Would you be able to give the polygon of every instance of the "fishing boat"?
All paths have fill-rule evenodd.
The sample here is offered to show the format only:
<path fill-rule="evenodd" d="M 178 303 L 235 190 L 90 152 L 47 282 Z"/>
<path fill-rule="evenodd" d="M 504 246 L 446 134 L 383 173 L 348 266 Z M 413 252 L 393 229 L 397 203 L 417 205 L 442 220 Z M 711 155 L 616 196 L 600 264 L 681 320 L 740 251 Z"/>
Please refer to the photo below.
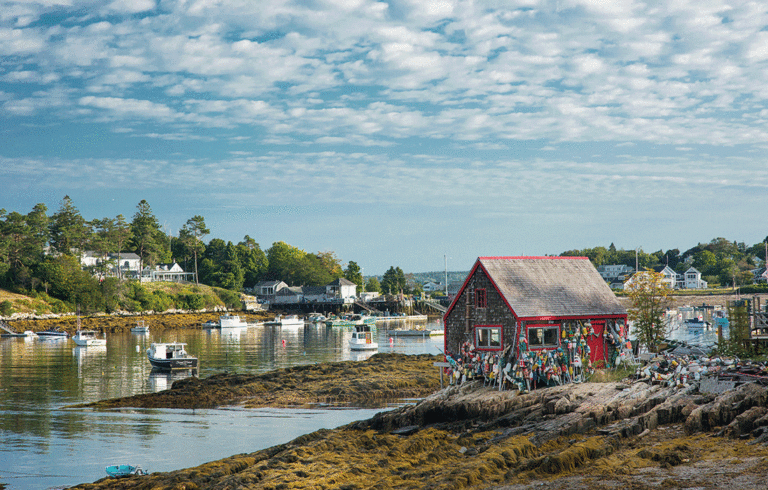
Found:
<path fill-rule="evenodd" d="M 108 476 L 112 478 L 122 478 L 134 476 L 142 476 L 150 474 L 138 466 L 124 464 L 122 465 L 115 465 L 107 466 L 105 470 Z"/>
<path fill-rule="evenodd" d="M 306 320 L 307 323 L 322 323 L 326 322 L 327 318 L 322 314 L 318 313 L 312 313 L 310 314 L 309 314 Z"/>
<path fill-rule="evenodd" d="M 697 318 L 686 319 L 684 322 L 685 327 L 690 331 L 699 331 L 708 330 L 710 326 L 710 323 L 702 319 L 697 317 Z"/>
<path fill-rule="evenodd" d="M 150 363 L 154 368 L 164 370 L 187 369 L 196 369 L 198 365 L 198 359 L 187 352 L 185 348 L 186 343 L 174 342 L 169 343 L 152 343 L 146 352 Z"/>
<path fill-rule="evenodd" d="M 378 343 L 374 341 L 375 327 L 367 324 L 363 324 L 359 325 L 355 325 L 354 329 L 352 333 L 352 338 L 349 340 L 350 350 L 369 350 L 378 349 Z"/>
<path fill-rule="evenodd" d="M 66 338 L 70 335 L 67 332 L 58 327 L 38 332 L 36 333 L 40 337 L 51 337 Z"/>
<path fill-rule="evenodd" d="M 284 317 L 278 315 L 271 321 L 264 322 L 265 327 L 266 326 L 295 327 L 302 326 L 304 325 L 304 320 L 300 319 L 297 315 L 288 315 Z"/>
<path fill-rule="evenodd" d="M 137 325 L 131 328 L 131 332 L 134 333 L 149 333 L 149 327 L 147 326 L 146 325 L 144 321 L 137 321 Z"/>
<path fill-rule="evenodd" d="M 209 320 L 205 322 L 203 322 L 202 327 L 205 329 L 209 329 L 220 328 L 220 326 L 219 322 L 213 320 Z"/>
<path fill-rule="evenodd" d="M 376 318 L 368 315 L 353 314 L 349 314 L 341 317 L 329 319 L 325 322 L 327 326 L 338 327 L 348 327 L 360 325 L 367 325 L 371 326 L 376 324 Z"/>
<path fill-rule="evenodd" d="M 72 338 L 78 346 L 101 346 L 106 345 L 107 341 L 106 338 L 101 338 L 97 337 L 97 332 L 92 330 L 78 330 Z"/>
<path fill-rule="evenodd" d="M 231 315 L 227 314 L 227 315 L 220 316 L 219 323 L 220 328 L 245 328 L 248 326 L 246 322 L 241 319 L 238 315 Z"/>

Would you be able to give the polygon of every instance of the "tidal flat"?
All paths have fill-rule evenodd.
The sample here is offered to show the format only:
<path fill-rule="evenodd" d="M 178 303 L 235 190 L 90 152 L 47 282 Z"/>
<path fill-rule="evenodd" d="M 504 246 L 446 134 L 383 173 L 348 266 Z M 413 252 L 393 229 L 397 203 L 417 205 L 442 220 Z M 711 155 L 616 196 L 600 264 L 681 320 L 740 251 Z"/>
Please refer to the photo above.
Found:
<path fill-rule="evenodd" d="M 280 445 L 179 470 L 117 480 L 104 479 L 74 487 L 81 489 L 324 489 L 464 488 L 481 489 L 573 488 L 580 489 L 720 488 L 727 486 L 734 490 L 763 488 L 768 464 L 768 449 L 758 436 L 768 425 L 768 389 L 752 382 L 718 395 L 700 394 L 694 385 L 683 388 L 636 382 L 590 382 L 536 390 L 528 394 L 491 389 L 476 381 L 440 390 L 437 369 L 431 366 L 436 356 L 402 356 L 377 355 L 365 362 L 345 362 L 290 368 L 267 374 L 273 384 L 269 389 L 249 391 L 242 385 L 265 383 L 257 376 L 243 384 L 230 375 L 211 385 L 210 395 L 202 396 L 203 403 L 232 403 L 248 406 L 248 400 L 261 399 L 256 406 L 313 403 L 327 394 L 342 395 L 358 392 L 380 400 L 387 397 L 372 394 L 386 381 L 373 379 L 376 370 L 388 370 L 392 376 L 405 379 L 412 368 L 411 382 L 431 393 L 424 399 L 333 430 L 322 429 Z M 191 399 L 205 392 L 207 380 L 185 381 L 169 390 L 184 393 Z M 134 406 L 144 396 L 101 402 L 96 407 Z M 169 401 L 167 391 L 148 396 Z"/>

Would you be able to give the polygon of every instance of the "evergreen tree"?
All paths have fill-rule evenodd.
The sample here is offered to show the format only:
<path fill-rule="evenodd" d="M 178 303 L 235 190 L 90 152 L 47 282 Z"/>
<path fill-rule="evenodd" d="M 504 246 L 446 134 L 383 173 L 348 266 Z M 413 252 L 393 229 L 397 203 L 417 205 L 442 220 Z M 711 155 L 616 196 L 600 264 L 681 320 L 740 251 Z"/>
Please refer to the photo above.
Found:
<path fill-rule="evenodd" d="M 132 238 L 130 243 L 134 251 L 140 258 L 140 276 L 146 264 L 151 266 L 161 261 L 165 254 L 166 237 L 146 200 L 141 200 L 137 207 L 137 211 L 134 215 L 131 224 L 131 228 Z M 168 244 L 168 253 L 170 248 Z"/>
<path fill-rule="evenodd" d="M 198 214 L 186 221 L 180 233 L 180 237 L 194 258 L 196 284 L 199 284 L 198 273 L 198 263 L 197 265 L 198 254 L 205 250 L 205 246 L 202 241 L 202 238 L 211 232 L 206 226 L 203 217 Z"/>
<path fill-rule="evenodd" d="M 79 257 L 90 237 L 90 228 L 73 203 L 68 195 L 63 199 L 59 210 L 52 215 L 50 222 L 50 237 L 52 247 L 59 253 Z"/>
<path fill-rule="evenodd" d="M 344 272 L 344 277 L 349 280 L 353 282 L 357 285 L 359 290 L 363 290 L 363 278 L 361 269 L 359 265 L 354 261 L 350 261 L 347 267 Z"/>

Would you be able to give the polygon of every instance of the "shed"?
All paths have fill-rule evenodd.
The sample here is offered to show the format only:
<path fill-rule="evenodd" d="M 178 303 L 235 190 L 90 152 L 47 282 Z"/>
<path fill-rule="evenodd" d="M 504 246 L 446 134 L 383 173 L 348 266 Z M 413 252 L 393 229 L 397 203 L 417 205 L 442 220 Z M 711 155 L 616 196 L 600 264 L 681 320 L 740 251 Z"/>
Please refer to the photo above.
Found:
<path fill-rule="evenodd" d="M 510 346 L 513 357 L 517 357 L 521 348 L 532 351 L 545 351 L 568 348 L 575 332 L 586 331 L 585 339 L 590 348 L 589 357 L 593 362 L 602 358 L 609 332 L 625 334 L 627 312 L 587 257 L 479 257 L 460 288 L 444 316 L 446 352 L 457 353 L 466 342 L 470 343 L 476 350 L 501 352 Z"/>

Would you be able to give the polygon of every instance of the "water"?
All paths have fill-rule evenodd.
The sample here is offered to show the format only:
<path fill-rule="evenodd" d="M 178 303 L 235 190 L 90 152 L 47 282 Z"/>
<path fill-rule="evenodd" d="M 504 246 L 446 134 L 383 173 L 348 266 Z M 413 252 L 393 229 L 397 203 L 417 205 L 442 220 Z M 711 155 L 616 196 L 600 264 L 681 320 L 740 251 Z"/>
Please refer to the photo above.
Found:
<path fill-rule="evenodd" d="M 252 409 L 229 408 L 196 410 L 127 409 L 99 411 L 63 408 L 69 405 L 168 389 L 174 379 L 188 375 L 153 373 L 144 352 L 151 342 L 186 341 L 188 351 L 200 359 L 199 377 L 206 377 L 219 372 L 258 373 L 295 365 L 346 360 L 364 360 L 374 352 L 351 352 L 347 344 L 352 331 L 320 325 L 288 329 L 257 327 L 233 331 L 190 329 L 144 334 L 120 333 L 107 335 L 107 347 L 76 347 L 72 340 L 9 338 L 0 341 L 0 482 L 15 490 L 49 488 L 94 481 L 105 476 L 104 466 L 121 463 L 138 464 L 151 471 L 166 471 L 193 466 L 240 453 L 251 452 L 278 444 L 321 428 L 332 428 L 372 416 L 381 409 Z M 444 338 L 391 338 L 382 326 L 378 332 L 379 352 L 439 354 Z"/>

